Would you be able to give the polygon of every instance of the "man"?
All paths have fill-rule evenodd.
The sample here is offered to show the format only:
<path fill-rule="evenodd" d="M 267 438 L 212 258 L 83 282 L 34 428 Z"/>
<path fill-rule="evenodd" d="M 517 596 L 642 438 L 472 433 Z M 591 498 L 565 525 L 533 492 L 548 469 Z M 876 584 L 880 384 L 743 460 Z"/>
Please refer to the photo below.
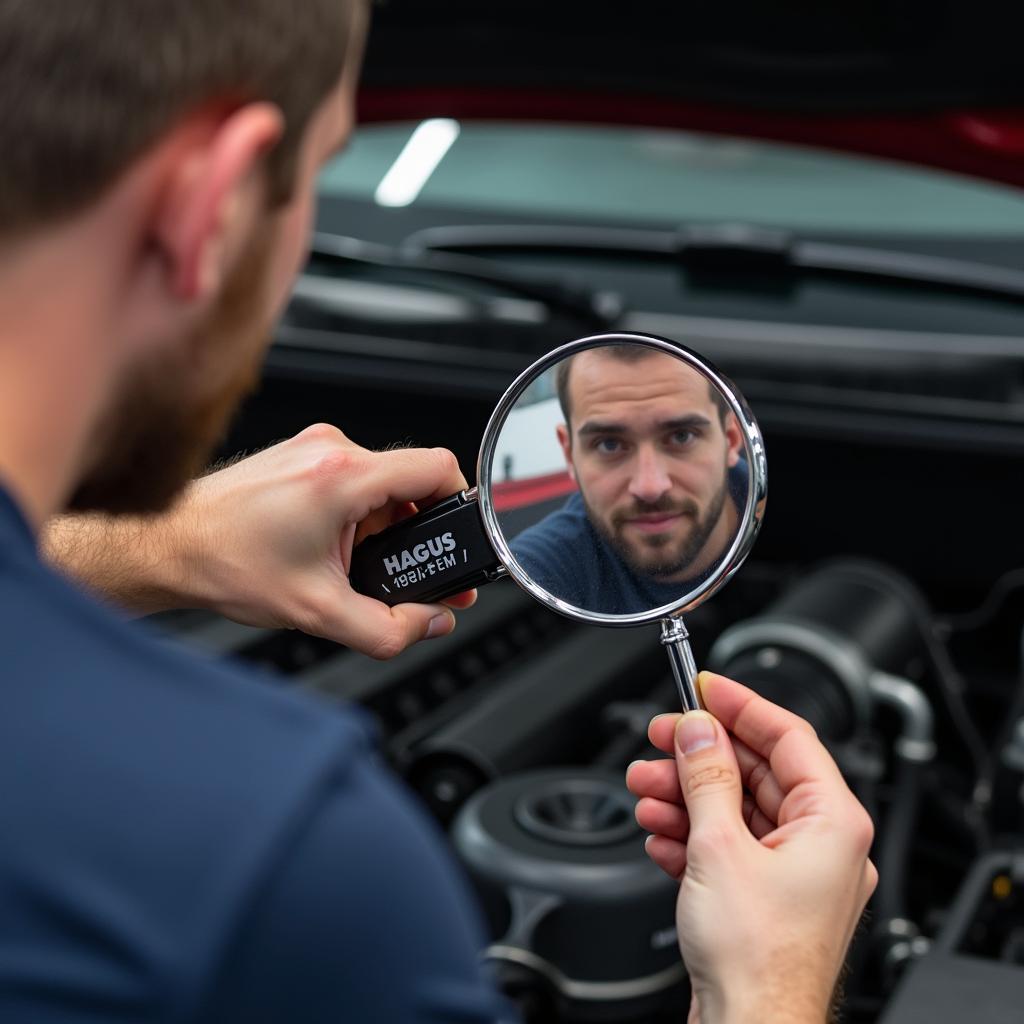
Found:
<path fill-rule="evenodd" d="M 557 366 L 557 390 L 565 422 L 555 429 L 568 470 L 578 489 L 561 508 L 514 538 L 510 548 L 522 567 L 544 588 L 576 607 L 607 614 L 637 613 L 677 602 L 713 569 L 736 537 L 746 500 L 748 471 L 739 424 L 721 394 L 684 360 L 638 344 L 623 343 L 585 350 Z"/>
<path fill-rule="evenodd" d="M 255 378 L 271 325 L 302 262 L 318 166 L 347 139 L 367 12 L 357 0 L 307 0 L 298 10 L 277 0 L 0 0 L 0 587 L 3 705 L 0 715 L 0 1020 L 36 1024 L 108 1021 L 496 1021 L 506 1009 L 476 969 L 481 930 L 463 883 L 430 821 L 379 764 L 360 714 L 332 709 L 167 645 L 44 565 L 37 547 L 106 601 L 144 611 L 179 603 L 202 604 L 245 620 L 306 628 L 382 658 L 454 626 L 450 608 L 409 605 L 390 610 L 350 591 L 345 570 L 356 538 L 465 483 L 449 453 L 433 450 L 369 453 L 323 425 L 179 491 L 205 459 L 233 406 Z M 770 1022 L 781 976 L 799 1020 L 817 1020 L 872 880 L 866 854 L 871 828 L 825 753 L 799 722 L 729 681 L 706 680 L 705 698 L 721 725 L 704 715 L 655 721 L 651 739 L 676 758 L 631 769 L 639 817 L 653 833 L 650 855 L 675 876 L 687 866 L 679 900 L 684 948 L 705 1023 L 749 1012 Z M 735 915 L 736 940 L 714 924 L 721 908 Z M 741 944 L 762 927 L 768 939 L 752 958 Z M 725 888 L 750 894 L 750 906 L 736 911 Z M 744 782 L 755 794 L 744 810 L 739 799 Z"/>

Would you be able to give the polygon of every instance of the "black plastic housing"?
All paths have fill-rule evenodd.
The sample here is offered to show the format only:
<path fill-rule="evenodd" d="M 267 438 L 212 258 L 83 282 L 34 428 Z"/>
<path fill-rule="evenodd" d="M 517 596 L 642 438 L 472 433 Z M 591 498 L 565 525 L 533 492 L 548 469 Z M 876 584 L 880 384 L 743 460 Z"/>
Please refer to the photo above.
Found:
<path fill-rule="evenodd" d="M 485 534 L 476 498 L 460 491 L 426 510 L 365 539 L 353 549 L 349 577 L 353 588 L 390 606 L 407 602 L 429 603 L 496 580 L 501 566 Z"/>

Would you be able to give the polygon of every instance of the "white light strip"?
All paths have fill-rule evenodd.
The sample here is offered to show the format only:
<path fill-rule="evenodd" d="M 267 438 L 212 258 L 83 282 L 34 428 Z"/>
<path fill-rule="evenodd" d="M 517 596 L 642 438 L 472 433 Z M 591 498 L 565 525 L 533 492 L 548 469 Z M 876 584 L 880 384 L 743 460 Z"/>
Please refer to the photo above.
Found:
<path fill-rule="evenodd" d="M 460 129 L 458 122 L 452 119 L 431 119 L 419 123 L 396 160 L 379 183 L 375 193 L 375 202 L 385 206 L 405 206 L 413 202 L 458 136 Z"/>

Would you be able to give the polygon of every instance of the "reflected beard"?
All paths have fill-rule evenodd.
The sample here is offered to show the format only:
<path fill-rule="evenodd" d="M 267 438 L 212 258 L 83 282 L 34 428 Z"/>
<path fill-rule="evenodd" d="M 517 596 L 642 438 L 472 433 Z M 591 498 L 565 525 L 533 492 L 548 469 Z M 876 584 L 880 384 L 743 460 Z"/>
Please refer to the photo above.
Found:
<path fill-rule="evenodd" d="M 255 390 L 266 351 L 269 327 L 258 321 L 272 249 L 272 236 L 266 227 L 260 231 L 225 284 L 215 307 L 189 340 L 127 369 L 113 402 L 95 432 L 92 448 L 98 456 L 79 481 L 66 506 L 68 510 L 105 512 L 112 514 L 146 514 L 167 510 L 185 485 L 202 469 L 225 434 L 231 418 L 245 396 Z M 211 362 L 218 355 L 228 358 L 227 348 L 240 364 L 218 390 L 197 399 L 189 394 L 203 365 L 223 374 L 223 365 Z"/>
<path fill-rule="evenodd" d="M 583 495 L 583 500 L 591 523 L 635 575 L 653 578 L 657 581 L 669 582 L 689 567 L 702 553 L 721 517 L 728 493 L 728 483 L 724 480 L 721 489 L 713 496 L 704 517 L 700 517 L 698 505 L 690 498 L 677 503 L 671 499 L 664 499 L 651 504 L 638 502 L 629 509 L 614 513 L 610 527 L 597 517 Z M 639 515 L 651 515 L 659 513 L 685 515 L 693 519 L 693 526 L 674 553 L 666 551 L 660 559 L 638 557 L 637 546 L 624 538 L 622 531 L 627 520 Z M 659 552 L 671 543 L 671 534 L 652 534 L 642 540 L 642 547 L 650 554 Z"/>

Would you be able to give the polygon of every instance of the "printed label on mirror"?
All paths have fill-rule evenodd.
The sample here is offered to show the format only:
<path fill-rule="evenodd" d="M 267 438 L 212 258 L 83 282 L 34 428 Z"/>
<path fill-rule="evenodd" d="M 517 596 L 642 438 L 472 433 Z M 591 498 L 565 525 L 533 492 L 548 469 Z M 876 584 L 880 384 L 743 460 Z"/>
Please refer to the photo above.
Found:
<path fill-rule="evenodd" d="M 454 552 L 457 545 L 452 532 L 449 531 L 392 555 L 385 556 L 382 561 L 390 583 L 394 588 L 399 589 L 421 582 L 456 566 L 457 558 Z M 385 591 L 389 588 L 383 584 Z"/>
<path fill-rule="evenodd" d="M 434 601 L 489 581 L 489 574 L 499 566 L 483 528 L 478 505 L 460 492 L 407 519 L 399 521 L 378 534 L 367 537 L 353 549 L 349 577 L 354 591 L 371 595 L 391 605 L 407 601 Z"/>

